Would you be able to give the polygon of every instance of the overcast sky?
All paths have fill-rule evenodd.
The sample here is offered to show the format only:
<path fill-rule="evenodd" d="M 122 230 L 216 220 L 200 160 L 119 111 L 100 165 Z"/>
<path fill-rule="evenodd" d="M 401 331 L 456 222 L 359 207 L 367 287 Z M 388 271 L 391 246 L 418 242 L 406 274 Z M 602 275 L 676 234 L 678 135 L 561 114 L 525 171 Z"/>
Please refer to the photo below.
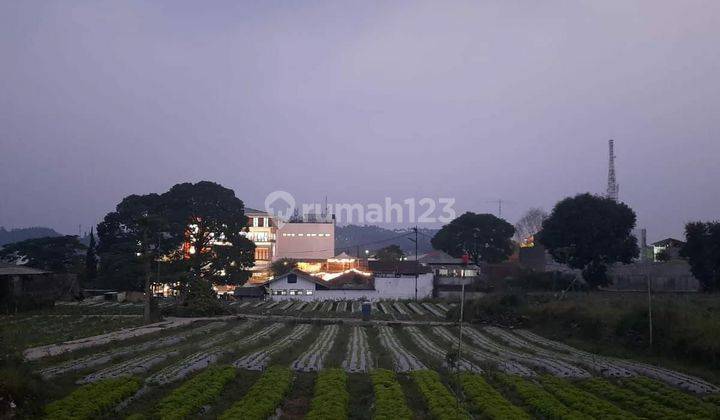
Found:
<path fill-rule="evenodd" d="M 633 208 L 651 240 L 681 235 L 685 221 L 720 219 L 720 2 L 716 0 L 519 1 L 500 0 L 412 2 L 332 1 L 241 2 L 237 1 L 57 1 L 6 0 L 0 3 L 0 220 L 5 227 L 48 226 L 69 234 L 96 223 L 125 196 L 132 193 L 162 192 L 179 181 L 213 180 L 231 188 L 249 207 L 261 207 L 268 192 L 285 189 L 304 202 L 380 202 L 387 196 L 399 202 L 407 198 L 455 197 L 457 211 L 498 212 L 491 200 L 507 199 L 502 216 L 513 222 L 530 206 L 550 209 L 558 199 L 581 192 L 603 193 L 607 183 L 607 139 L 615 138 L 621 199 Z"/>

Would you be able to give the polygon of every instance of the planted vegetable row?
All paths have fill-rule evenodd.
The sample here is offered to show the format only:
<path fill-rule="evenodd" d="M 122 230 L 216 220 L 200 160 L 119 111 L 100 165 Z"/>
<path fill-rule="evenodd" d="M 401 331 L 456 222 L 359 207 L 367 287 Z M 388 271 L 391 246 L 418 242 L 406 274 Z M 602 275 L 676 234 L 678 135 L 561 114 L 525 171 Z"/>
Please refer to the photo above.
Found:
<path fill-rule="evenodd" d="M 373 384 L 375 399 L 373 418 L 376 420 L 395 420 L 412 419 L 412 414 L 405 402 L 405 398 L 401 386 L 397 380 L 395 372 L 383 369 L 376 369 L 371 372 L 371 376 Z"/>
<path fill-rule="evenodd" d="M 234 379 L 236 375 L 236 371 L 233 367 L 227 366 L 217 366 L 209 368 L 186 382 L 174 390 L 166 397 L 158 403 L 157 410 L 160 419 L 182 419 L 192 415 L 199 411 L 202 406 L 212 403 L 219 396 L 226 384 Z"/>
<path fill-rule="evenodd" d="M 445 386 L 441 381 L 437 372 L 428 370 L 421 370 L 410 373 L 413 379 L 417 385 L 433 417 L 442 420 L 469 419 L 470 415 L 457 401 L 455 397 Z"/>
<path fill-rule="evenodd" d="M 309 420 L 341 420 L 348 418 L 348 409 L 349 395 L 346 389 L 347 379 L 346 373 L 340 369 L 328 369 L 320 372 L 316 381 L 313 398 L 310 410 L 306 417 Z"/>
<path fill-rule="evenodd" d="M 250 420 L 264 420 L 271 416 L 276 410 L 281 403 L 285 395 L 289 392 L 292 382 L 293 376 L 291 370 L 286 368 L 276 366 L 269 368 L 241 399 L 219 417 L 220 420 L 233 420 L 237 419 Z"/>
<path fill-rule="evenodd" d="M 80 387 L 64 398 L 48 404 L 45 408 L 45 413 L 48 419 L 59 420 L 79 420 L 96 418 L 109 411 L 122 401 L 136 393 L 142 384 L 138 378 L 129 377 L 100 381 Z"/>
<path fill-rule="evenodd" d="M 464 393 L 476 410 L 480 412 L 483 417 L 495 420 L 499 420 L 532 419 L 529 415 L 521 409 L 510 402 L 499 392 L 486 382 L 482 376 L 476 374 L 466 373 L 461 373 L 460 380 Z"/>

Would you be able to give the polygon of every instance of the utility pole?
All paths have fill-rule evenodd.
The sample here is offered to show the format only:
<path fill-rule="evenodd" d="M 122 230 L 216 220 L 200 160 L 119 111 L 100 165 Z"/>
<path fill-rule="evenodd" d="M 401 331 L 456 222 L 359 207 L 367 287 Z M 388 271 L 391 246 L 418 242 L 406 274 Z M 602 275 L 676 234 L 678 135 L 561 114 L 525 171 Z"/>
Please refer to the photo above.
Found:
<path fill-rule="evenodd" d="M 648 306 L 649 328 L 649 342 L 650 348 L 652 351 L 653 343 L 653 334 L 652 311 L 652 306 L 651 283 L 651 279 L 649 274 L 646 274 L 647 281 L 648 301 Z"/>
<path fill-rule="evenodd" d="M 419 272 L 418 274 L 419 269 L 418 252 L 418 229 L 416 225 L 414 228 L 415 238 L 414 243 L 415 241 L 415 301 L 419 300 L 418 299 L 418 280 Z"/>
<path fill-rule="evenodd" d="M 464 310 L 465 284 L 463 281 L 462 286 L 461 296 L 460 311 L 459 326 L 458 347 L 456 365 L 457 383 L 459 383 L 459 376 L 461 356 L 463 326 Z M 457 397 L 457 404 L 459 409 L 460 400 Z M 459 396 L 459 392 L 456 394 Z"/>

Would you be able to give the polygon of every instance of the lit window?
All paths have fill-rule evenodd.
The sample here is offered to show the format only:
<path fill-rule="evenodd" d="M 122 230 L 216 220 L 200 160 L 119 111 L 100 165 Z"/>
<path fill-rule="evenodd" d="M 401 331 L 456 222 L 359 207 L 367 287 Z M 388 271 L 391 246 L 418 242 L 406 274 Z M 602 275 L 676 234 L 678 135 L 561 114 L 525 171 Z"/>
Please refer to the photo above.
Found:
<path fill-rule="evenodd" d="M 287 292 L 289 291 L 285 290 L 281 290 L 282 294 L 281 292 L 282 295 L 287 295 Z"/>
<path fill-rule="evenodd" d="M 305 290 L 306 295 L 311 295 L 313 294 L 313 290 Z"/>

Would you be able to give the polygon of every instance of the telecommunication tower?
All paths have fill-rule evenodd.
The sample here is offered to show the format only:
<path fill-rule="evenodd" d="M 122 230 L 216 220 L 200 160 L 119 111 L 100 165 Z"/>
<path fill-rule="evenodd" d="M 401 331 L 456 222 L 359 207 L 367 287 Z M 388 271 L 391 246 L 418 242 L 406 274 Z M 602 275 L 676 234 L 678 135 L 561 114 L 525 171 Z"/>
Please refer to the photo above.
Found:
<path fill-rule="evenodd" d="M 608 176 L 607 197 L 615 201 L 618 201 L 619 195 L 619 186 L 616 181 L 615 164 L 614 144 L 614 140 L 610 139 L 609 142 L 609 157 Z"/>

